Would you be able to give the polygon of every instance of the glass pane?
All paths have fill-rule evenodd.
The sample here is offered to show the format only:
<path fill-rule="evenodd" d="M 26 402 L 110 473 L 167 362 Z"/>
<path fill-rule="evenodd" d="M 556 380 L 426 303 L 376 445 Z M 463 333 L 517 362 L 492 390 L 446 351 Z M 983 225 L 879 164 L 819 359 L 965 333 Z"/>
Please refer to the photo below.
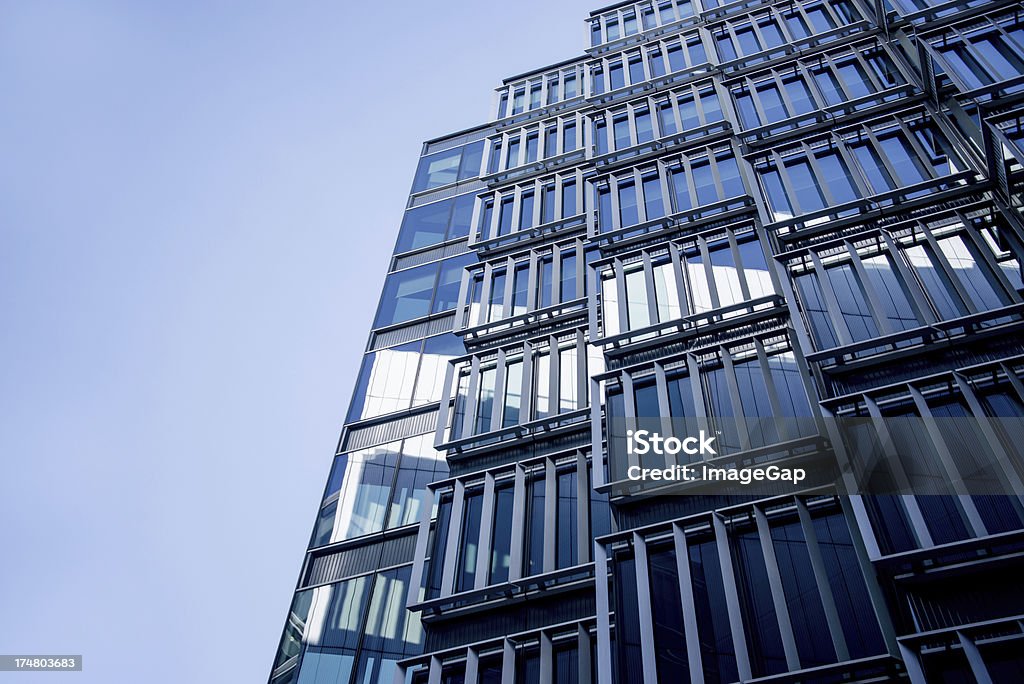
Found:
<path fill-rule="evenodd" d="M 478 261 L 475 255 L 471 253 L 444 260 L 441 265 L 436 291 L 431 312 L 436 313 L 452 309 L 457 305 L 462 276 L 465 267 Z"/>
<path fill-rule="evenodd" d="M 335 584 L 330 586 L 330 597 L 319 642 L 320 646 L 332 648 L 354 649 L 357 645 L 361 634 L 360 623 L 364 606 L 368 597 L 372 575 L 357 578 Z"/>
<path fill-rule="evenodd" d="M 475 580 L 483 500 L 483 493 L 467 494 L 464 505 L 462 536 L 460 541 L 459 556 L 457 566 L 455 591 L 465 591 L 473 589 Z"/>
<path fill-rule="evenodd" d="M 665 213 L 660 177 L 656 175 L 643 177 L 643 188 L 646 216 L 648 221 L 663 217 Z"/>
<path fill-rule="evenodd" d="M 641 268 L 626 273 L 625 280 L 627 299 L 627 312 L 630 330 L 648 326 L 650 322 L 648 294 L 645 281 L 644 272 Z"/>
<path fill-rule="evenodd" d="M 557 528 L 556 541 L 556 568 L 562 568 L 572 567 L 578 563 L 579 529 L 577 514 L 577 474 L 574 469 L 557 474 L 557 498 L 556 521 Z"/>
<path fill-rule="evenodd" d="M 728 306 L 744 300 L 740 283 L 740 277 L 729 242 L 724 239 L 715 244 L 709 245 L 712 268 L 712 278 L 717 291 L 720 306 Z"/>
<path fill-rule="evenodd" d="M 999 308 L 1009 302 L 1005 294 L 1001 295 L 995 288 L 986 268 L 976 260 L 961 235 L 955 235 L 938 241 L 940 249 L 945 257 L 976 308 L 981 311 Z"/>
<path fill-rule="evenodd" d="M 458 179 L 458 172 L 462 154 L 462 148 L 436 153 L 422 158 L 419 163 L 413 185 L 413 193 L 453 183 Z"/>
<path fill-rule="evenodd" d="M 818 167 L 823 175 L 823 183 L 832 196 L 833 203 L 841 204 L 852 201 L 858 198 L 858 194 L 855 189 L 849 171 L 837 152 L 829 152 L 816 156 Z"/>
<path fill-rule="evenodd" d="M 891 258 L 888 254 L 880 254 L 862 261 L 869 281 L 881 305 L 883 314 L 895 332 L 916 327 L 920 324 L 915 315 L 902 286 L 895 272 Z"/>
<path fill-rule="evenodd" d="M 624 183 L 620 182 L 618 186 L 620 217 L 622 227 L 630 226 L 639 222 L 636 191 L 635 184 L 631 181 Z"/>
<path fill-rule="evenodd" d="M 679 295 L 675 279 L 672 263 L 662 263 L 653 267 L 653 272 L 659 321 L 663 323 L 675 320 L 681 317 L 682 313 L 680 304 Z"/>
<path fill-rule="evenodd" d="M 453 200 L 449 199 L 408 210 L 403 220 L 395 250 L 396 253 L 404 252 L 441 242 L 444 240 L 450 216 Z"/>
<path fill-rule="evenodd" d="M 509 486 L 496 488 L 494 508 L 495 512 L 492 533 L 493 542 L 491 552 L 489 582 L 494 584 L 508 581 L 509 575 L 513 518 L 514 487 Z"/>
<path fill-rule="evenodd" d="M 402 322 L 423 316 L 429 313 L 435 280 L 439 266 L 436 262 L 394 273 L 388 276 L 382 293 L 379 311 L 375 320 L 375 327 L 382 327 Z"/>
<path fill-rule="evenodd" d="M 427 487 L 430 483 L 448 476 L 448 466 L 444 455 L 433 448 L 433 433 L 407 439 L 403 443 L 401 458 L 392 496 L 388 521 L 388 528 L 418 523 L 427 498 Z"/>
<path fill-rule="evenodd" d="M 855 342 L 878 336 L 879 332 L 868 308 L 865 297 L 855 278 L 852 266 L 849 263 L 826 269 L 826 273 L 839 304 L 840 311 L 852 337 Z"/>
<path fill-rule="evenodd" d="M 507 367 L 504 392 L 505 392 L 502 426 L 507 427 L 519 424 L 522 398 L 523 364 L 521 360 L 508 362 Z"/>
<path fill-rule="evenodd" d="M 578 385 L 578 352 L 575 346 L 559 350 L 559 412 L 573 411 L 579 408 Z"/>
<path fill-rule="evenodd" d="M 801 213 L 807 213 L 822 209 L 825 205 L 824 198 L 809 164 L 805 158 L 798 161 L 786 163 L 786 168 L 792 188 L 800 207 Z"/>

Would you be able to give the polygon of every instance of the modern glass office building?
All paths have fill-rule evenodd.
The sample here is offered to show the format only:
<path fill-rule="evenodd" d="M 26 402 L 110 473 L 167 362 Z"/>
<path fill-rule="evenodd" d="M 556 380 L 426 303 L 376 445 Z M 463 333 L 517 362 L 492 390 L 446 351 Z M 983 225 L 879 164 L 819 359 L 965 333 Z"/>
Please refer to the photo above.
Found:
<path fill-rule="evenodd" d="M 887 434 L 885 448 L 897 455 L 923 449 L 937 458 L 912 464 L 935 479 L 959 481 L 955 452 L 1013 454 L 1019 443 L 1004 425 L 1024 415 L 1024 216 L 1024 13 L 1019 2 L 991 0 L 640 0 L 601 8 L 587 17 L 583 52 L 564 62 L 506 79 L 495 92 L 493 121 L 424 144 L 364 359 L 270 678 L 272 684 L 676 682 L 1024 682 L 1024 509 L 1018 496 L 913 494 L 861 496 L 820 488 L 806 495 L 746 496 L 736 493 L 632 496 L 608 455 L 608 429 L 615 420 L 668 415 L 694 418 L 715 431 L 720 457 L 735 463 L 795 462 L 829 447 L 831 420 L 914 417 L 924 428 Z"/>

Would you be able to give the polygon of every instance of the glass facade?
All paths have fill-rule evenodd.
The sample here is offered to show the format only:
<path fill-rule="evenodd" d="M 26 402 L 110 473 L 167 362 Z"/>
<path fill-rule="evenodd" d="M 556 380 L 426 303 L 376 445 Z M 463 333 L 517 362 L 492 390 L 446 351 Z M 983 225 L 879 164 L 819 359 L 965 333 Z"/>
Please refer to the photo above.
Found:
<path fill-rule="evenodd" d="M 1016 5 L 988 0 L 795 0 L 783 3 L 706 0 L 637 0 L 597 9 L 586 18 L 586 44 L 576 58 L 506 80 L 494 92 L 494 121 L 424 143 L 362 363 L 270 678 L 271 684 L 695 682 L 1018 682 L 1024 677 L 1024 500 L 976 491 L 953 496 L 918 491 L 854 496 L 830 486 L 769 496 L 697 492 L 635 496 L 628 487 L 628 465 L 610 456 L 613 425 L 667 416 L 716 435 L 716 455 L 688 457 L 687 463 L 789 463 L 836 450 L 835 421 L 854 418 L 877 427 L 871 446 L 891 460 L 894 480 L 989 483 L 1006 476 L 1024 492 L 1017 466 L 1024 426 L 1024 17 Z M 889 430 L 898 420 L 919 420 L 920 430 Z"/>

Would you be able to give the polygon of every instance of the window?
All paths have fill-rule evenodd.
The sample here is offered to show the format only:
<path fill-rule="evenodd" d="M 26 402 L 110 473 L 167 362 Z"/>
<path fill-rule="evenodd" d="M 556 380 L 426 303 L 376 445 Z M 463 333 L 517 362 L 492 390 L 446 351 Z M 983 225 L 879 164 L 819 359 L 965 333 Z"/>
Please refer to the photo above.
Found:
<path fill-rule="evenodd" d="M 527 576 L 543 573 L 544 538 L 545 523 L 544 519 L 545 495 L 546 483 L 543 475 L 533 478 L 529 483 L 527 490 L 526 535 L 523 574 Z"/>
<path fill-rule="evenodd" d="M 403 220 L 394 253 L 402 253 L 468 235 L 475 195 L 469 194 L 416 207 L 407 211 Z"/>
<path fill-rule="evenodd" d="M 413 185 L 413 192 L 419 192 L 474 177 L 479 175 L 485 141 L 481 140 L 456 149 L 440 152 L 425 156 L 420 160 Z"/>
<path fill-rule="evenodd" d="M 556 567 L 560 569 L 574 566 L 578 564 L 579 532 L 579 526 L 577 520 L 577 471 L 573 468 L 558 473 L 556 478 L 557 492 L 557 499 L 556 518 L 557 522 L 556 545 Z"/>
<path fill-rule="evenodd" d="M 492 544 L 490 562 L 490 573 L 489 582 L 493 584 L 502 583 L 508 581 L 511 556 L 511 549 L 513 518 L 514 487 L 506 485 L 496 488 L 495 492 L 494 515 L 494 522 L 492 530 Z"/>
<path fill-rule="evenodd" d="M 470 590 L 474 588 L 479 548 L 478 544 L 483 503 L 483 494 L 479 492 L 467 493 L 464 502 L 462 536 L 460 542 L 457 566 L 455 591 L 459 592 Z"/>
<path fill-rule="evenodd" d="M 449 432 L 447 439 L 459 439 L 521 424 L 575 410 L 586 403 L 586 397 L 581 395 L 580 378 L 585 377 L 587 360 L 585 353 L 581 354 L 578 345 L 582 344 L 573 333 L 560 340 L 551 338 L 545 343 L 536 342 L 508 347 L 503 350 L 503 358 L 492 355 L 478 362 L 475 368 L 471 357 L 458 362 L 452 377 L 448 406 L 442 408 L 448 416 Z M 527 413 L 527 406 L 532 407 L 532 414 Z M 499 360 L 505 367 L 498 368 Z"/>
<path fill-rule="evenodd" d="M 439 264 L 433 263 L 393 273 L 387 277 L 383 291 L 379 310 L 375 322 L 375 327 L 382 327 L 424 316 L 430 312 L 430 304 Z"/>

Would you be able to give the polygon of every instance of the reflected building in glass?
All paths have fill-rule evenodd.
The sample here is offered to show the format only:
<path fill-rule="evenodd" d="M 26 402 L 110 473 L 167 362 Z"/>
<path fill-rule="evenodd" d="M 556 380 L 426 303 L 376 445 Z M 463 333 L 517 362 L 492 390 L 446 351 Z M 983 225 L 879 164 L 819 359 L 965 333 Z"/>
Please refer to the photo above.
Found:
<path fill-rule="evenodd" d="M 789 459 L 823 448 L 830 418 L 919 417 L 928 430 L 889 435 L 893 453 L 979 449 L 1002 455 L 1016 446 L 997 420 L 1024 416 L 1024 307 L 1020 260 L 1024 246 L 1024 16 L 1018 3 L 986 0 L 792 0 L 782 1 L 646 0 L 611 5 L 586 17 L 587 45 L 574 59 L 505 80 L 494 94 L 494 121 L 425 143 L 352 399 L 270 679 L 271 684 L 641 682 L 1024 682 L 1024 508 L 1019 498 L 1003 496 L 841 496 L 825 489 L 806 496 L 625 496 L 606 452 L 610 421 L 668 415 L 698 419 L 716 431 L 722 455 L 744 464 Z M 936 478 L 957 478 L 956 462 L 924 464 Z M 799 420 L 736 421 L 737 416 Z"/>

